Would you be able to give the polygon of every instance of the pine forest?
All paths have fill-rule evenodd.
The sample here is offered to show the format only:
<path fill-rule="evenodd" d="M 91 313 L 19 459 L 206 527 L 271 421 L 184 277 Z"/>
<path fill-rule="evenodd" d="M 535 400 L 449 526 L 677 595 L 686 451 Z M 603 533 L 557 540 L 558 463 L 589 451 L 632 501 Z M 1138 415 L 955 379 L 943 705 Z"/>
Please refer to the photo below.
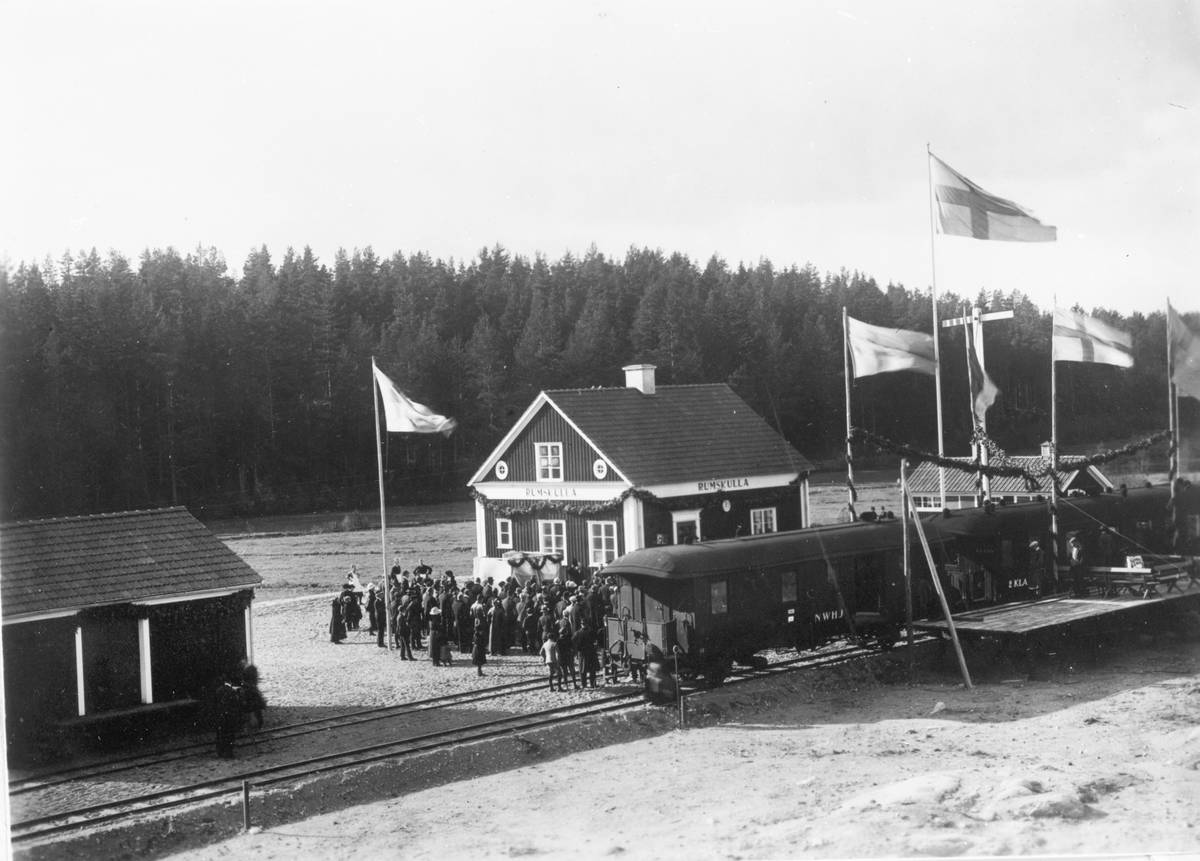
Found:
<path fill-rule="evenodd" d="M 378 507 L 371 358 L 410 398 L 460 422 L 453 436 L 384 434 L 385 486 L 389 505 L 467 498 L 466 481 L 541 390 L 624 385 L 623 365 L 654 363 L 659 385 L 726 382 L 812 462 L 833 468 L 843 463 L 846 437 L 842 313 L 875 325 L 932 332 L 931 292 L 877 282 L 860 272 L 819 273 L 811 265 L 778 270 L 766 259 L 751 267 L 633 247 L 620 260 L 591 249 L 581 257 L 525 257 L 498 246 L 467 262 L 398 253 L 383 259 L 367 247 L 322 263 L 307 249 L 274 259 L 265 247 L 253 251 L 236 279 L 216 249 L 145 251 L 138 261 L 93 252 L 0 268 L 0 483 L 5 521 L 182 505 L 202 519 Z M 1166 338 L 1163 308 L 1128 316 L 1087 306 L 1081 293 L 1081 309 L 1132 334 L 1135 368 L 1059 363 L 1059 439 L 1064 451 L 1083 453 L 1167 428 Z M 965 305 L 1015 312 L 1015 317 L 985 325 L 986 366 L 1002 394 L 988 416 L 990 436 L 1009 453 L 1032 453 L 1050 435 L 1050 312 L 1016 290 L 971 296 L 939 295 L 939 319 L 961 316 Z M 914 372 L 864 377 L 853 384 L 852 423 L 888 439 L 931 451 L 938 447 L 934 379 Z M 972 432 L 963 327 L 941 333 L 946 453 L 966 455 Z M 895 457 L 865 447 L 855 462 L 895 466 Z M 1184 428 L 1195 424 L 1195 401 L 1182 402 Z"/>

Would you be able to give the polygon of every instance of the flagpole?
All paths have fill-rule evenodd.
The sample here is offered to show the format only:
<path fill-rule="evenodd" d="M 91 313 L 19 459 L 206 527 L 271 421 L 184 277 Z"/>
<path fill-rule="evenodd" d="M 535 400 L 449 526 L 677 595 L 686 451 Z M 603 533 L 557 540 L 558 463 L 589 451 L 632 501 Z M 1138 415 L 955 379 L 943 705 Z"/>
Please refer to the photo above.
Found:
<path fill-rule="evenodd" d="M 927 142 L 927 167 L 931 233 L 931 280 L 935 375 L 935 380 L 939 460 L 945 457 L 944 446 L 942 396 L 940 366 L 938 308 L 938 297 L 936 285 L 936 252 L 932 180 L 931 153 Z M 946 507 L 946 486 L 945 467 L 939 464 L 938 472 L 939 478 L 940 506 L 944 511 Z"/>
<path fill-rule="evenodd" d="M 972 352 L 974 348 L 973 341 L 973 335 L 970 322 L 963 325 L 966 350 L 966 359 L 968 378 L 969 413 L 971 417 L 973 432 L 977 425 L 975 410 L 975 386 L 971 364 Z M 981 452 L 982 441 L 972 440 L 972 451 L 976 464 L 977 471 L 976 482 L 976 506 L 982 505 L 982 484 L 983 480 Z M 967 306 L 964 302 L 963 309 L 963 319 L 967 318 Z"/>
<path fill-rule="evenodd" d="M 843 305 L 843 326 L 845 381 L 846 429 L 846 443 L 847 481 L 849 502 L 848 506 L 852 521 L 858 520 L 855 504 L 856 496 L 853 474 L 853 456 L 851 436 L 852 432 L 851 405 L 851 375 L 849 338 L 847 310 Z"/>
<path fill-rule="evenodd" d="M 1057 312 L 1057 301 L 1055 293 L 1052 314 L 1052 337 L 1051 416 L 1052 420 L 1050 452 L 1051 456 L 1051 502 L 1050 511 L 1051 515 L 1052 557 L 1051 562 L 1054 582 L 1057 590 L 1058 576 L 1057 570 L 1059 555 L 1059 535 L 1057 511 L 1058 503 L 1058 489 L 1057 485 L 1058 463 L 1057 408 L 1057 376 L 1056 371 L 1057 363 L 1054 358 L 1053 337 L 1054 316 Z"/>
<path fill-rule="evenodd" d="M 381 521 L 381 542 L 383 566 L 386 638 L 389 652 L 393 649 L 393 640 L 391 626 L 390 586 L 387 562 L 386 519 L 385 493 L 383 479 L 382 442 L 380 428 L 378 398 L 377 393 L 378 379 L 375 373 L 376 368 L 374 356 L 372 359 L 372 396 L 375 420 L 375 430 Z"/>
<path fill-rule="evenodd" d="M 1168 296 L 1166 321 L 1167 335 L 1167 355 L 1168 401 L 1170 443 L 1169 458 L 1169 507 L 1171 518 L 1170 529 L 1171 549 L 1176 550 L 1178 545 L 1179 527 L 1177 511 L 1176 482 L 1179 471 L 1178 394 L 1174 378 L 1174 358 L 1173 335 L 1171 323 L 1172 311 Z"/>
<path fill-rule="evenodd" d="M 901 502 L 903 570 L 904 574 L 907 642 L 909 657 L 909 670 L 911 675 L 913 670 L 915 657 L 913 619 L 912 592 L 911 549 L 908 521 L 909 517 L 907 470 L 908 464 L 907 458 L 901 458 Z"/>

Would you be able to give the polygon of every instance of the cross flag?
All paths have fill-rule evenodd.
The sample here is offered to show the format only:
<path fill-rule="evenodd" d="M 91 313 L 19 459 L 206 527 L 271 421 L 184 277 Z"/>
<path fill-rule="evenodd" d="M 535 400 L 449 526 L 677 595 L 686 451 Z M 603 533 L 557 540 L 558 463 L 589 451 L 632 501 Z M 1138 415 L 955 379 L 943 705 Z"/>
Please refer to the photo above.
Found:
<path fill-rule="evenodd" d="M 373 364 L 373 370 L 383 400 L 387 431 L 392 432 L 441 433 L 448 438 L 457 426 L 456 420 L 435 414 L 427 407 L 412 401 L 406 397 L 378 367 Z"/>
<path fill-rule="evenodd" d="M 990 194 L 930 154 L 932 190 L 936 201 L 938 233 L 970 237 L 975 239 L 1032 242 L 1056 241 L 1056 228 L 1042 224 L 1027 211 L 1015 203 Z"/>
<path fill-rule="evenodd" d="M 973 409 L 976 425 L 984 425 L 987 408 L 993 405 L 1000 392 L 984 368 L 979 360 L 973 337 L 972 326 L 968 323 L 965 327 L 968 351 L 968 358 L 971 374 L 972 398 Z"/>
<path fill-rule="evenodd" d="M 1110 364 L 1122 367 L 1133 367 L 1131 336 L 1095 318 L 1072 311 L 1055 307 L 1053 321 L 1052 360 Z"/>
<path fill-rule="evenodd" d="M 1200 399 L 1200 335 L 1192 331 L 1168 303 L 1168 327 L 1172 348 L 1171 382 L 1175 384 L 1179 394 Z"/>
<path fill-rule="evenodd" d="M 874 326 L 847 317 L 849 340 L 855 378 L 881 373 L 905 370 L 911 370 L 931 375 L 935 374 L 934 343 L 933 336 L 920 332 Z"/>

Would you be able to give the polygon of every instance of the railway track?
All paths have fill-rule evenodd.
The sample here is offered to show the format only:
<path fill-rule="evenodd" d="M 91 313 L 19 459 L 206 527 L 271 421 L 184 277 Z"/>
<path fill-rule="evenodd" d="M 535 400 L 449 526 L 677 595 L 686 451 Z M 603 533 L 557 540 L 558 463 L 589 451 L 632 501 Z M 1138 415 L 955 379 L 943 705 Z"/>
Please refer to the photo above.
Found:
<path fill-rule="evenodd" d="M 396 759 L 624 710 L 642 704 L 642 691 L 634 690 L 518 715 L 514 715 L 257 768 L 176 787 L 118 798 L 12 822 L 10 833 L 13 844 L 29 843 L 73 831 L 181 808 L 243 793 L 249 785 L 260 790 L 328 773 Z M 366 710 L 277 728 L 275 732 L 297 734 L 321 732 L 366 721 L 497 698 L 546 685 L 542 679 Z M 849 646 L 772 663 L 764 668 L 740 668 L 723 684 L 726 688 L 753 681 L 846 662 L 880 653 L 877 648 Z M 144 762 L 129 760 L 93 769 L 63 770 L 51 776 L 29 777 L 19 788 L 24 793 L 144 767 Z M 168 754 L 178 760 L 195 755 L 197 749 L 211 750 L 211 744 L 182 746 Z M 707 688 L 699 683 L 681 684 L 682 699 Z M 157 764 L 173 761 L 163 755 L 151 760 Z"/>
<path fill-rule="evenodd" d="M 442 708 L 480 703 L 515 693 L 537 689 L 545 685 L 545 681 L 539 678 L 397 704 L 345 712 L 337 715 L 272 727 L 238 739 L 236 748 L 253 747 L 265 742 L 291 739 L 310 734 Z M 9 781 L 9 796 L 14 797 L 81 780 L 103 778 L 124 772 L 188 759 L 201 754 L 211 754 L 214 745 L 209 738 L 204 741 L 178 745 L 154 753 L 44 771 Z"/>

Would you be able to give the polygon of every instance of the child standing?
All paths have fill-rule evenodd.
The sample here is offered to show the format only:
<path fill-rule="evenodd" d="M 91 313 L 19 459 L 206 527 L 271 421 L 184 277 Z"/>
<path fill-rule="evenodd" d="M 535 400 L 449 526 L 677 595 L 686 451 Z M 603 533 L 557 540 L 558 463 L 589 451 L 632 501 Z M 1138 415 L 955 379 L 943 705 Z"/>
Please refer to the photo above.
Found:
<path fill-rule="evenodd" d="M 542 645 L 541 650 L 543 662 L 548 668 L 549 686 L 551 691 L 556 689 L 555 685 L 557 680 L 559 691 L 564 690 L 560 662 L 560 658 L 556 633 L 552 632 L 549 637 Z"/>

